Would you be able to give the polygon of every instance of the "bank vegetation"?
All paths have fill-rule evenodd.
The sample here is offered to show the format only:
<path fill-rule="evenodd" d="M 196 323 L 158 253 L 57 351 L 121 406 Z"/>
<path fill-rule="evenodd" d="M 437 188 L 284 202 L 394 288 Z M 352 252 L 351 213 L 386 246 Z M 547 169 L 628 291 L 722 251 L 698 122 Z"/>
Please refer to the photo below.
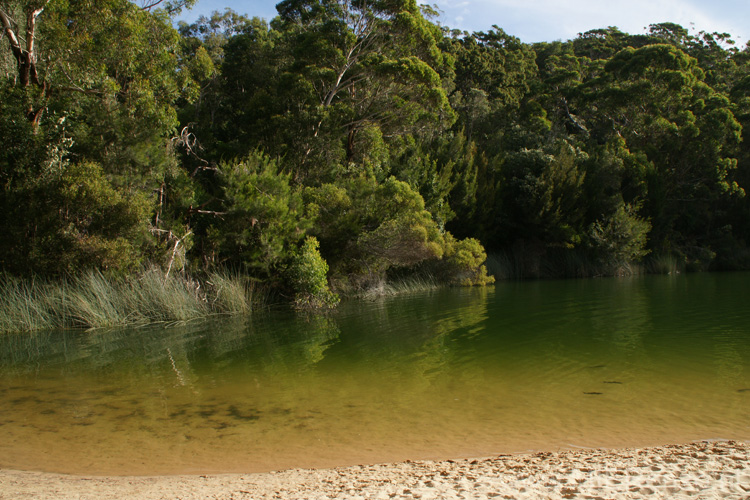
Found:
<path fill-rule="evenodd" d="M 2 330 L 182 320 L 193 316 L 250 310 L 256 292 L 304 309 L 333 308 L 341 298 L 429 286 L 482 286 L 498 279 L 595 276 L 694 270 L 747 269 L 750 265 L 750 202 L 745 194 L 750 182 L 750 150 L 743 131 L 750 120 L 750 48 L 736 47 L 728 33 L 694 33 L 672 23 L 654 24 L 643 34 L 627 34 L 613 27 L 584 32 L 573 40 L 527 44 L 497 26 L 486 32 L 465 33 L 437 23 L 437 12 L 414 1 L 285 0 L 277 5 L 278 15 L 269 21 L 227 10 L 175 27 L 173 17 L 192 1 L 136 3 L 125 0 L 1 0 L 0 5 L 0 235 Z"/>

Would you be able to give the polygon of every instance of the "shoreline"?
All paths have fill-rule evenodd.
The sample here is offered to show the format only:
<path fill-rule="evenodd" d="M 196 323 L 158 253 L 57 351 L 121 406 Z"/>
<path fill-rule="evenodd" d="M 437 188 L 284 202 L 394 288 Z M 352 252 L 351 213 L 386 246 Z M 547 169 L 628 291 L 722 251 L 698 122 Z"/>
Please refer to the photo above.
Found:
<path fill-rule="evenodd" d="M 181 500 L 204 499 L 387 499 L 530 498 L 705 498 L 750 499 L 750 443 L 738 441 L 701 441 L 681 445 L 669 445 L 640 448 L 579 450 L 501 455 L 471 459 L 431 461 L 409 461 L 388 464 L 347 466 L 330 469 L 295 469 L 265 473 L 156 476 L 84 476 L 0 469 L 0 500 L 129 499 L 157 500 L 177 498 Z"/>

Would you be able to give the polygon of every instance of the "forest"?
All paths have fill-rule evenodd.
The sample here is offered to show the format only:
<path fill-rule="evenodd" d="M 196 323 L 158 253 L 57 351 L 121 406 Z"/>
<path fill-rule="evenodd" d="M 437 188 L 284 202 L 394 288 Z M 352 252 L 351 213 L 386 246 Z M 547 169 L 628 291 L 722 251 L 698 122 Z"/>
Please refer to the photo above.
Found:
<path fill-rule="evenodd" d="M 590 30 L 571 40 L 526 44 L 496 25 L 487 32 L 466 33 L 438 24 L 436 11 L 413 0 L 283 0 L 271 21 L 226 10 L 187 24 L 173 21 L 192 1 L 62 0 L 1 0 L 0 5 L 0 271 L 6 280 L 63 279 L 93 270 L 112 280 L 127 279 L 154 265 L 163 274 L 199 276 L 226 269 L 303 307 L 329 307 L 345 296 L 381 289 L 388 283 L 420 275 L 445 285 L 484 285 L 496 279 L 585 277 L 657 272 L 750 268 L 750 149 L 742 133 L 750 123 L 750 47 L 737 47 L 728 33 L 696 33 L 672 23 L 652 24 L 644 34 L 629 34 L 612 27 Z"/>

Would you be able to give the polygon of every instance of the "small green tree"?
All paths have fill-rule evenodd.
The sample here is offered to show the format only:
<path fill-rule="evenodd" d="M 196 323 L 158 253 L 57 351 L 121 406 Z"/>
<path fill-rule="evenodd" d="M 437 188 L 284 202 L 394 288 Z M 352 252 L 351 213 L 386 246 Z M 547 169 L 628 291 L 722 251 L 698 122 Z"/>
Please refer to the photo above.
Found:
<path fill-rule="evenodd" d="M 308 236 L 294 257 L 289 272 L 289 276 L 295 292 L 294 306 L 303 309 L 310 309 L 331 308 L 338 304 L 340 298 L 329 290 L 327 278 L 328 265 L 319 253 L 319 243 L 315 237 Z"/>
<path fill-rule="evenodd" d="M 647 236 L 652 226 L 648 221 L 638 217 L 636 208 L 630 205 L 621 204 L 613 214 L 603 220 L 597 221 L 592 224 L 589 230 L 593 248 L 600 260 L 616 264 L 625 264 L 637 261 L 650 252 L 646 248 Z"/>
<path fill-rule="evenodd" d="M 304 236 L 306 223 L 303 214 L 301 194 L 290 186 L 290 175 L 280 173 L 277 163 L 261 152 L 256 151 L 241 161 L 222 164 L 219 178 L 223 182 L 224 205 L 223 219 L 212 226 L 208 232 L 208 239 L 212 247 L 212 251 L 219 262 L 240 264 L 250 271 L 265 277 L 270 276 L 274 268 L 293 255 L 298 241 Z"/>

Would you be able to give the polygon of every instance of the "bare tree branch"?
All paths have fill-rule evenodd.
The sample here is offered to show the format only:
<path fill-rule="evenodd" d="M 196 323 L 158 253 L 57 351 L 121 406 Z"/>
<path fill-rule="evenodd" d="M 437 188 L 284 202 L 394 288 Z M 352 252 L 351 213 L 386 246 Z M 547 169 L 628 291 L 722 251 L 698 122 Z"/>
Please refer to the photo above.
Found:
<path fill-rule="evenodd" d="M 195 2 L 188 0 L 182 0 L 174 2 L 167 2 L 164 6 L 164 8 L 170 15 L 178 13 L 185 7 L 189 8 Z M 140 0 L 141 10 L 148 11 L 163 4 L 165 0 Z"/>
<path fill-rule="evenodd" d="M 36 64 L 37 56 L 35 52 L 35 44 L 37 20 L 51 0 L 45 0 L 42 6 L 27 12 L 25 31 L 25 48 L 21 46 L 20 35 L 14 29 L 12 20 L 8 13 L 0 8 L 0 21 L 5 36 L 9 41 L 11 50 L 17 62 L 21 85 L 25 87 L 32 83 L 36 85 L 40 85 Z"/>
<path fill-rule="evenodd" d="M 157 6 L 162 3 L 163 3 L 164 0 L 152 0 L 141 5 L 141 9 L 147 11 Z"/>
<path fill-rule="evenodd" d="M 176 257 L 178 248 L 180 244 L 185 239 L 192 234 L 192 231 L 189 231 L 180 238 L 176 240 L 174 245 L 169 263 L 168 268 L 165 274 L 165 282 L 167 278 L 168 278 Z M 170 235 L 172 234 L 170 231 Z"/>
<path fill-rule="evenodd" d="M 3 31 L 5 35 L 8 39 L 10 43 L 12 52 L 18 61 L 22 56 L 22 50 L 16 34 L 13 29 L 12 22 L 9 16 L 0 8 L 0 22 L 2 22 Z"/>
<path fill-rule="evenodd" d="M 195 169 L 191 175 L 191 178 L 195 176 L 199 170 L 218 170 L 215 166 L 211 166 L 209 162 L 200 156 L 197 152 L 202 149 L 195 135 L 189 131 L 189 124 L 182 129 L 179 137 L 172 138 L 172 143 L 176 146 L 183 146 L 188 154 L 202 163 Z"/>

